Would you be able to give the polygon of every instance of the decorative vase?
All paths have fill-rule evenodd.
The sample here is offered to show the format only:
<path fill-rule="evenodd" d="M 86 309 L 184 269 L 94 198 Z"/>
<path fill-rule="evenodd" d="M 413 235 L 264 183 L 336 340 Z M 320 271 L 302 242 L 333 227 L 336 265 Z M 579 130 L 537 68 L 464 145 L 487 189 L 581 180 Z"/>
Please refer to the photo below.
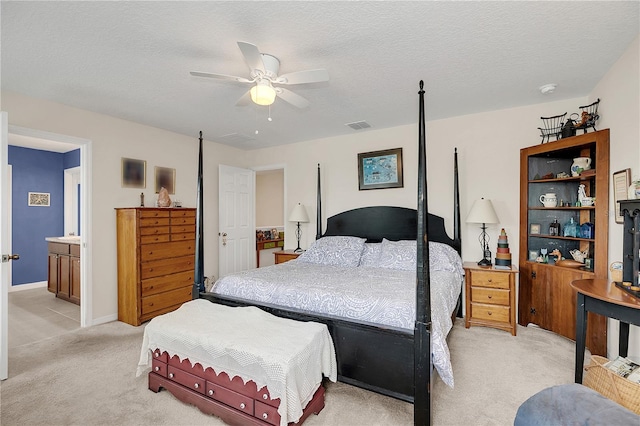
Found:
<path fill-rule="evenodd" d="M 577 237 L 577 225 L 574 219 L 570 217 L 570 221 L 565 224 L 564 227 L 563 236 L 566 237 Z"/>
<path fill-rule="evenodd" d="M 589 170 L 591 167 L 591 158 L 587 157 L 578 157 L 573 159 L 573 163 L 571 166 L 571 173 L 573 177 L 579 176 L 585 170 Z"/>

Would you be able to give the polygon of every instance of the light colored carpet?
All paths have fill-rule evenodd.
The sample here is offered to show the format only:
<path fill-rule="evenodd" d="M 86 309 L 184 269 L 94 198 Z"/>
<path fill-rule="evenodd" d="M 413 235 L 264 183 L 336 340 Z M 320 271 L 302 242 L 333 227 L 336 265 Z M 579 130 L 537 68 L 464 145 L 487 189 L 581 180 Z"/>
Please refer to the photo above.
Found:
<path fill-rule="evenodd" d="M 142 340 L 143 327 L 135 327 L 119 322 L 112 322 L 10 349 L 9 370 L 10 378 L 0 384 L 1 409 L 0 422 L 3 426 L 18 425 L 223 425 L 221 421 L 179 401 L 165 390 L 157 394 L 148 390 L 146 375 L 136 378 L 135 373 Z M 518 335 L 514 337 L 503 331 L 480 327 L 464 328 L 464 322 L 458 319 L 448 339 L 451 351 L 456 384 L 453 390 L 437 378 L 433 390 L 433 425 L 512 425 L 518 406 L 531 395 L 546 387 L 573 381 L 574 343 L 550 332 L 531 327 L 518 327 Z M 325 409 L 317 416 L 312 415 L 304 424 L 310 425 L 413 425 L 413 408 L 410 404 L 340 383 L 327 385 Z"/>

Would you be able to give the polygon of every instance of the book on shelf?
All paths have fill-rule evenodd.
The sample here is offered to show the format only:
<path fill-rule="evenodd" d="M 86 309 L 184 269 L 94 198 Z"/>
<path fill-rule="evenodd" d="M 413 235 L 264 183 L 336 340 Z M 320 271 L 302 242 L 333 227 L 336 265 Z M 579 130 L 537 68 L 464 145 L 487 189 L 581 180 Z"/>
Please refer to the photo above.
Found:
<path fill-rule="evenodd" d="M 612 371 L 617 375 L 625 378 L 635 383 L 640 384 L 640 364 L 639 364 L 625 357 L 619 356 L 617 358 L 608 362 L 603 365 Z"/>

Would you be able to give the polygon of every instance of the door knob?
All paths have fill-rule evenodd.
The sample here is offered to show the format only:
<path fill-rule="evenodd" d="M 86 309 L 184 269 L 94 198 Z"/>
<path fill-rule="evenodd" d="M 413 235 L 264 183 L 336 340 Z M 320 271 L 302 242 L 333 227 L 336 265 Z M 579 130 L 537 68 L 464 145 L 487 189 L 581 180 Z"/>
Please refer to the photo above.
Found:
<path fill-rule="evenodd" d="M 227 233 L 225 232 L 221 233 L 223 234 L 219 234 L 222 236 L 223 240 L 223 246 L 226 246 L 227 241 L 226 236 L 227 238 Z"/>
<path fill-rule="evenodd" d="M 19 254 L 13 254 L 9 255 L 2 255 L 2 262 L 5 263 L 9 261 L 10 260 L 19 260 Z"/>

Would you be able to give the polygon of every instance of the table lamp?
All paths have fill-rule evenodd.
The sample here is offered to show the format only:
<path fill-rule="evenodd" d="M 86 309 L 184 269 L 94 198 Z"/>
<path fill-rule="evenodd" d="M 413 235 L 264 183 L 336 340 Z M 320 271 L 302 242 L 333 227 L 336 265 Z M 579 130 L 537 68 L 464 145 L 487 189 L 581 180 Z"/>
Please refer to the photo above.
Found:
<path fill-rule="evenodd" d="M 478 263 L 479 266 L 487 267 L 492 265 L 491 258 L 491 253 L 488 246 L 489 238 L 486 232 L 486 224 L 493 224 L 498 223 L 498 218 L 490 200 L 482 198 L 475 201 L 471 208 L 466 220 L 467 223 L 481 223 L 481 233 L 479 237 L 479 241 L 482 247 L 483 257 Z"/>
<path fill-rule="evenodd" d="M 297 247 L 294 251 L 295 253 L 304 251 L 300 248 L 301 232 L 300 223 L 305 223 L 310 222 L 305 208 L 302 204 L 298 203 L 294 208 L 291 213 L 289 219 L 290 222 L 297 222 L 297 227 L 295 232 L 297 239 Z"/>

